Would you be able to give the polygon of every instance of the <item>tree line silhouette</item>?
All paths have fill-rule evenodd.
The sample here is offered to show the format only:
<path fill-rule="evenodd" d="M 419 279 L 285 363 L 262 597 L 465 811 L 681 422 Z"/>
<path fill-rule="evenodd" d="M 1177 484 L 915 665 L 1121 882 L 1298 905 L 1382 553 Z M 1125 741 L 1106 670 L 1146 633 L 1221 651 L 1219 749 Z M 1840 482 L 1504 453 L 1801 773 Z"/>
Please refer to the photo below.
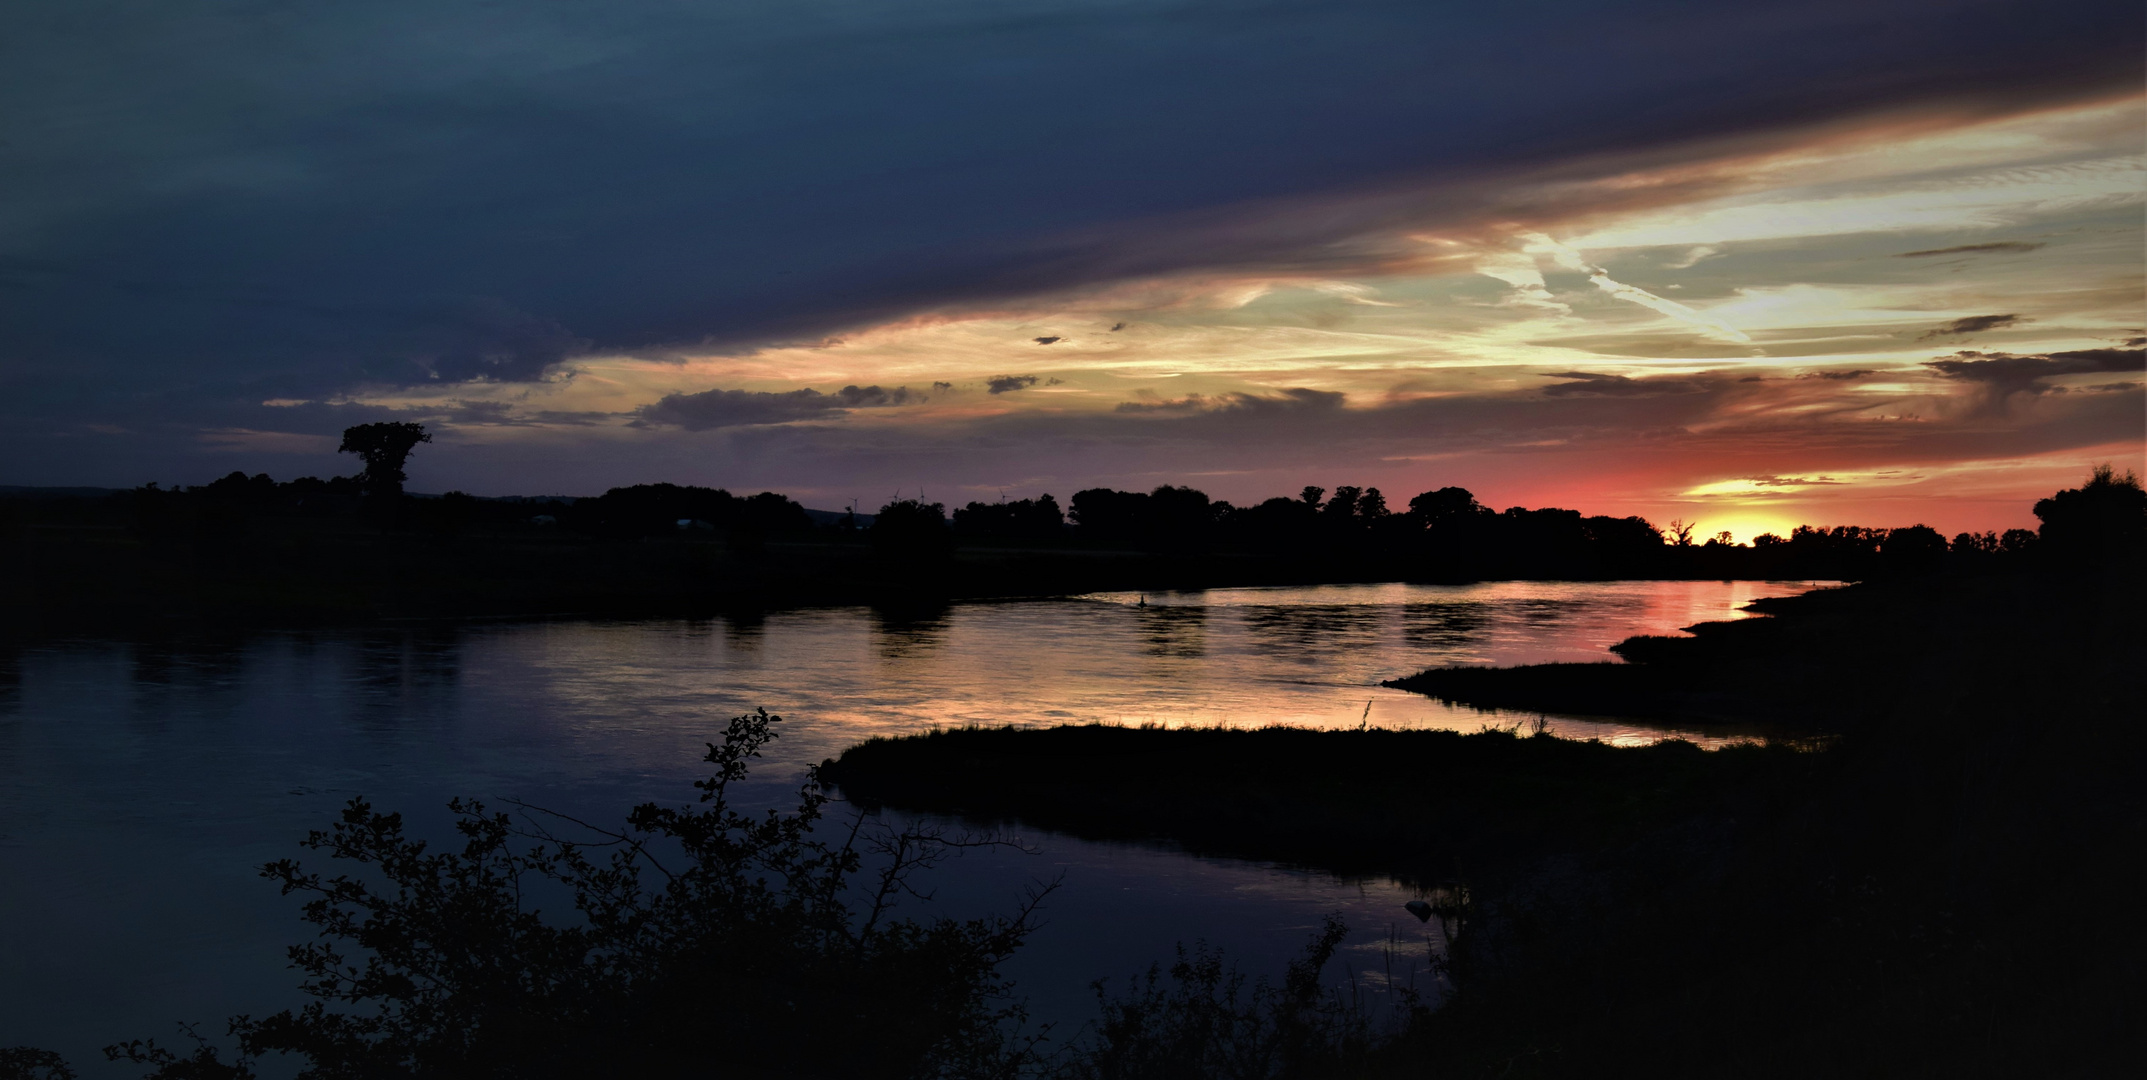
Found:
<path fill-rule="evenodd" d="M 960 505 L 896 498 L 869 514 L 810 511 L 790 496 L 661 483 L 615 487 L 594 498 L 422 496 L 403 491 L 408 457 L 430 437 L 418 423 L 353 426 L 342 445 L 364 463 L 355 475 L 284 481 L 237 471 L 204 485 L 169 489 L 153 484 L 99 498 L 18 496 L 0 500 L 0 540 L 22 541 L 19 556 L 45 568 L 17 583 L 23 609 L 82 609 L 100 580 L 127 603 L 277 609 L 327 603 L 312 583 L 337 578 L 336 609 L 407 607 L 422 593 L 431 611 L 587 610 L 729 603 L 871 599 L 885 592 L 969 596 L 1322 581 L 1708 578 L 1857 580 L 2019 564 L 2062 563 L 2141 542 L 2125 525 L 2138 483 L 2107 468 L 2034 506 L 2042 528 L 1943 535 L 1929 527 L 1804 526 L 1739 545 L 1726 532 L 1703 540 L 1696 525 L 1557 508 L 1490 508 L 1464 487 L 1443 486 L 1392 504 L 1378 487 L 1315 487 L 1241 506 L 1179 484 L 1138 491 L 1079 489 L 1063 505 L 1054 495 Z M 568 561 L 577 569 L 571 589 L 559 575 Z"/>

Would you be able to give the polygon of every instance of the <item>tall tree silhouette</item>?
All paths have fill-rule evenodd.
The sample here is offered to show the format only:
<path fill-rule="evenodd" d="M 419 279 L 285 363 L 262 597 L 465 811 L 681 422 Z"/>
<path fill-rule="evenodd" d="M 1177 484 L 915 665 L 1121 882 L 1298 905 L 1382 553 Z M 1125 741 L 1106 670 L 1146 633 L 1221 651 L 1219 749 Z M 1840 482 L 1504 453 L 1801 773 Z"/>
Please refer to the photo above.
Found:
<path fill-rule="evenodd" d="M 364 490 L 371 495 L 393 498 L 401 495 L 406 477 L 403 467 L 417 444 L 431 442 L 431 436 L 419 422 L 379 422 L 350 427 L 345 430 L 339 451 L 358 455 L 366 464 L 359 478 Z"/>

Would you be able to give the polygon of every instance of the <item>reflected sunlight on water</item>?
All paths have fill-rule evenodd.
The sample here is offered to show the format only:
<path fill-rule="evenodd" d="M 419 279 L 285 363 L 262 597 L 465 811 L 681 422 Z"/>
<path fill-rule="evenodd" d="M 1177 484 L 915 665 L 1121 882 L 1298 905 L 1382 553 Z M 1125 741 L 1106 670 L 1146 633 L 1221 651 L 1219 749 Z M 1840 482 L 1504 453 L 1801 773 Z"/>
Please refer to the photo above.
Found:
<path fill-rule="evenodd" d="M 1613 660 L 1607 647 L 1635 633 L 1666 634 L 1700 621 L 1738 618 L 1753 599 L 1802 592 L 1814 582 L 1505 582 L 1469 586 L 1371 585 L 1213 590 L 1199 593 L 1099 594 L 1065 600 L 959 605 L 935 612 L 891 614 L 853 608 L 693 623 L 565 623 L 472 634 L 462 654 L 507 714 L 543 709 L 606 751 L 623 731 L 653 737 L 665 756 L 698 747 L 698 727 L 665 741 L 661 713 L 722 717 L 763 705 L 793 721 L 779 759 L 800 768 L 869 735 L 910 733 L 934 726 L 1086 723 L 1475 729 L 1533 723 L 1537 716 L 1455 707 L 1376 684 L 1432 666 Z M 1551 717 L 1544 726 L 1557 735 L 1629 743 L 1652 741 L 1666 730 L 1641 723 Z"/>

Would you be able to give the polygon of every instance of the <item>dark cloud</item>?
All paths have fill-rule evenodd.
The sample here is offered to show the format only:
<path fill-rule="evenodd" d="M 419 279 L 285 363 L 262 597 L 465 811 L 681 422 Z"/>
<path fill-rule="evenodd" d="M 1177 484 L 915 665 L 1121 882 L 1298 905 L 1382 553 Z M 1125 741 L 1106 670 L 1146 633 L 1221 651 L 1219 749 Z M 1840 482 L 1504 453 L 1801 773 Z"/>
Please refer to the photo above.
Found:
<path fill-rule="evenodd" d="M 1923 364 L 1949 379 L 1981 385 L 1998 398 L 2021 392 L 2040 393 L 2050 389 L 2046 380 L 2067 375 L 2116 372 L 2140 372 L 2147 363 L 2147 348 L 2104 348 L 2058 352 L 2042 355 L 2021 355 L 1964 351 Z"/>
<path fill-rule="evenodd" d="M 1195 393 L 1182 398 L 1121 402 L 1114 407 L 1115 413 L 1139 415 L 1181 415 L 1235 413 L 1255 413 L 1267 415 L 1312 411 L 1329 412 L 1341 409 L 1347 400 L 1344 393 L 1303 388 L 1289 388 L 1273 394 L 1230 393 L 1212 396 Z"/>
<path fill-rule="evenodd" d="M 909 403 L 916 398 L 906 387 L 888 390 L 878 386 L 860 387 L 852 385 L 828 395 L 809 388 L 780 393 L 717 389 L 693 394 L 673 393 L 635 411 L 639 423 L 679 427 L 691 431 L 740 426 L 776 424 L 822 416 L 838 410 L 895 406 Z"/>
<path fill-rule="evenodd" d="M 1196 393 L 1177 399 L 1165 399 L 1121 402 L 1114 407 L 1114 411 L 1123 414 L 1184 414 L 1203 411 L 1220 406 L 1223 399 L 1215 399 Z"/>
<path fill-rule="evenodd" d="M 1807 380 L 1813 379 L 1831 381 L 1853 381 L 1868 377 L 1878 372 L 1871 369 L 1854 369 L 1837 371 L 1816 371 L 1800 373 L 1796 378 Z"/>
<path fill-rule="evenodd" d="M 1025 389 L 1035 385 L 1040 380 L 1035 375 L 1003 375 L 989 378 L 986 383 L 987 389 L 990 394 L 996 395 Z"/>
<path fill-rule="evenodd" d="M 831 395 L 842 408 L 879 407 L 908 404 L 914 398 L 906 386 L 888 390 L 876 385 L 861 388 L 854 385 L 847 385 Z"/>
<path fill-rule="evenodd" d="M 1958 336 L 1979 333 L 1991 330 L 2011 327 L 2027 321 L 2016 314 L 1994 314 L 1959 318 L 1935 328 L 1921 335 L 1917 340 L 1929 340 L 1934 338 Z"/>
<path fill-rule="evenodd" d="M 2003 241 L 1962 245 L 1936 249 L 1929 249 L 1900 253 L 1895 257 L 1912 258 L 1968 254 L 2014 254 L 2030 252 L 2047 246 L 2040 242 Z"/>
<path fill-rule="evenodd" d="M 1033 339 L 1036 344 L 1041 345 L 1051 345 L 1064 339 L 1058 336 L 1041 336 Z"/>
<path fill-rule="evenodd" d="M 556 365 L 591 346 L 591 342 L 576 335 L 555 320 L 522 311 L 503 301 L 488 298 L 457 305 L 426 316 L 409 336 L 400 359 L 431 380 L 447 382 L 488 381 L 524 382 L 542 378 Z M 389 371 L 390 381 L 409 381 L 411 376 Z"/>
<path fill-rule="evenodd" d="M 1127 323 L 1121 321 L 1113 324 L 1109 329 L 1109 332 L 1117 332 L 1122 330 L 1126 327 Z"/>
<path fill-rule="evenodd" d="M 1707 384 L 1696 379 L 1677 377 L 1649 377 L 1636 379 L 1621 375 L 1572 371 L 1551 374 L 1546 377 L 1571 380 L 1543 388 L 1544 395 L 1555 397 L 1576 395 L 1627 396 L 1657 396 L 1701 393 L 1707 389 Z"/>
<path fill-rule="evenodd" d="M 515 416 L 513 405 L 508 401 L 455 401 L 450 411 L 446 414 L 448 419 L 457 424 L 492 425 L 527 425 L 534 421 Z"/>
<path fill-rule="evenodd" d="M 944 381 L 936 381 L 931 384 L 933 389 L 937 391 L 950 391 L 955 388 L 953 383 Z"/>

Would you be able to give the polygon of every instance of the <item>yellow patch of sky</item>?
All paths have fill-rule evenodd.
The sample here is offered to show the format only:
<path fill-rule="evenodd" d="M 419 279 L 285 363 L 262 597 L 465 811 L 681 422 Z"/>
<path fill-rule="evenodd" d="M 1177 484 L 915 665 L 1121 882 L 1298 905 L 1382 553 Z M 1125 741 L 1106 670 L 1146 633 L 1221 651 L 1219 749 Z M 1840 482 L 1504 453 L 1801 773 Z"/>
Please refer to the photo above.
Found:
<path fill-rule="evenodd" d="M 1687 519 L 1699 521 L 1707 537 L 1725 528 L 1741 543 L 1764 531 L 1786 536 L 1795 525 L 1862 517 L 1864 524 L 1896 526 L 1913 523 L 1882 512 L 1828 510 L 1829 505 L 1847 502 L 1880 506 L 1928 503 L 1932 500 L 2014 502 L 2022 491 L 2045 492 L 2076 485 L 2084 478 L 2081 461 L 2121 460 L 2138 454 L 2138 447 L 2117 445 L 2093 448 L 2085 455 L 2072 451 L 2023 456 L 1834 469 L 1781 477 L 1730 477 L 1694 485 L 1675 496 Z M 2034 525 L 2016 510 L 2013 516 L 2020 527 Z"/>

